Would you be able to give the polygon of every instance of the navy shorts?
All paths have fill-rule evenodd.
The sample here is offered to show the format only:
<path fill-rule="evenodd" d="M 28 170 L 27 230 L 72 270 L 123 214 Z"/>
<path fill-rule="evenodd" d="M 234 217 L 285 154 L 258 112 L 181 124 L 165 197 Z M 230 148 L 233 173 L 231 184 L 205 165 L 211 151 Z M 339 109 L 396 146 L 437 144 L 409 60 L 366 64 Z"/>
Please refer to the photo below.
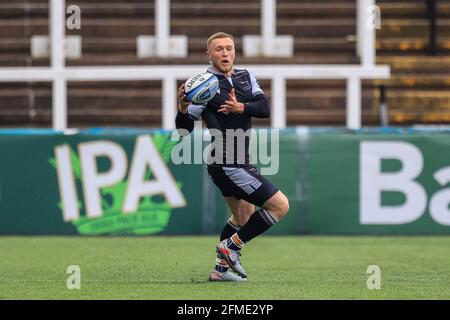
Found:
<path fill-rule="evenodd" d="M 208 165 L 207 167 L 208 173 L 214 183 L 220 190 L 224 197 L 234 197 L 238 199 L 242 199 L 259 207 L 262 207 L 264 203 L 280 190 L 271 183 L 271 182 L 261 175 L 258 169 L 252 165 L 248 165 L 241 167 L 236 167 L 214 166 Z"/>

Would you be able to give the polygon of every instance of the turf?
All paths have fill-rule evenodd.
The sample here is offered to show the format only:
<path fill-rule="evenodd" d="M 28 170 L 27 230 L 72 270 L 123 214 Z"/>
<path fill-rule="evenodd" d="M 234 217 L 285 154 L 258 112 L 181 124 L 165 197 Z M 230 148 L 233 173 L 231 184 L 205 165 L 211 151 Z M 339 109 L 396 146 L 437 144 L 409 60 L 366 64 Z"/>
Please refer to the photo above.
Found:
<path fill-rule="evenodd" d="M 276 237 L 264 236 L 254 240 L 243 249 L 243 263 L 249 274 L 248 283 L 210 283 L 205 281 L 213 263 L 216 237 L 0 237 L 0 299 L 7 299 L 327 299 L 450 299 L 450 237 L 322 237 L 314 236 L 292 237 Z M 65 286 L 69 275 L 65 272 L 69 265 L 78 265 L 81 270 L 81 290 L 70 290 Z M 381 290 L 371 290 L 367 289 L 367 269 L 368 265 L 378 265 L 381 269 Z"/>

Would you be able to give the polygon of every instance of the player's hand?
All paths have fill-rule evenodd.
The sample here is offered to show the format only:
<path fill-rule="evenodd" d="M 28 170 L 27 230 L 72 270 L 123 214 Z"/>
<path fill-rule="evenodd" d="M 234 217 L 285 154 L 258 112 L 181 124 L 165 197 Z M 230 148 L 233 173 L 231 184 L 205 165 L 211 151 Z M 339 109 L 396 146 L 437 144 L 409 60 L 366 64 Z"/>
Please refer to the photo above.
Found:
<path fill-rule="evenodd" d="M 225 104 L 220 106 L 220 108 L 218 111 L 226 114 L 231 112 L 234 113 L 243 113 L 244 111 L 244 104 L 237 101 L 237 99 L 235 94 L 235 90 L 234 87 L 229 95 L 229 100 L 225 101 Z"/>
<path fill-rule="evenodd" d="M 182 113 L 186 114 L 188 112 L 187 110 L 190 103 L 186 98 L 184 86 L 184 84 L 183 84 L 179 87 L 178 92 L 178 97 L 177 95 L 178 101 L 178 110 Z"/>

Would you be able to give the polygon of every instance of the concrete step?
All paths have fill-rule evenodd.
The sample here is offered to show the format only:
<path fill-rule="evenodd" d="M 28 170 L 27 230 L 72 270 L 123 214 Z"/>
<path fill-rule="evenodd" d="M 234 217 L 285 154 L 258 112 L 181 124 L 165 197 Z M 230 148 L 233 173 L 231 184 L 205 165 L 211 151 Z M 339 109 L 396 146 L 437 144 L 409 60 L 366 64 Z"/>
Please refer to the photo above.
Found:
<path fill-rule="evenodd" d="M 217 1 L 177 2 L 171 2 L 171 18 L 188 17 L 219 17 L 228 16 L 249 18 L 250 17 L 261 17 L 261 8 L 260 1 L 249 2 L 223 3 L 217 3 Z M 297 2 L 293 1 L 286 2 L 278 1 L 277 6 L 277 17 L 354 17 L 356 13 L 356 6 L 354 1 L 322 1 L 318 2 L 310 1 Z M 135 2 L 118 1 L 112 4 L 98 1 L 77 1 L 77 5 L 82 9 L 83 17 L 107 17 L 111 18 L 126 17 L 134 18 L 139 17 L 153 17 L 155 4 L 151 1 Z M 27 3 L 10 1 L 3 4 L 0 16 L 9 19 L 23 17 L 48 17 L 48 2 Z M 426 6 L 424 2 L 392 2 L 378 1 L 383 17 L 387 18 L 398 17 L 426 17 Z M 450 17 L 450 3 L 437 1 L 437 12 L 439 17 Z"/>
<path fill-rule="evenodd" d="M 261 1 L 237 1 L 233 3 L 217 3 L 217 1 L 211 0 L 207 1 L 179 1 L 171 1 L 171 17 L 197 16 L 204 17 L 231 16 L 260 17 Z M 341 16 L 354 17 L 356 8 L 355 1 L 322 1 L 318 2 L 312 1 L 277 1 L 277 17 L 308 17 L 312 16 L 331 17 Z M 154 1 L 119 1 L 106 3 L 99 1 L 80 1 L 76 3 L 82 10 L 84 17 L 139 17 L 154 16 Z M 398 1 L 376 1 L 384 17 L 426 17 L 426 4 L 422 1 L 410 1 L 406 2 Z M 7 18 L 24 16 L 31 17 L 48 16 L 48 1 L 23 2 L 19 1 L 1 1 L 2 9 L 0 16 Z M 439 17 L 448 17 L 450 13 L 450 3 L 446 1 L 437 1 L 437 13 Z"/>
<path fill-rule="evenodd" d="M 169 59 L 155 58 L 138 59 L 135 54 L 120 53 L 116 54 L 110 54 L 106 56 L 100 53 L 98 54 L 84 54 L 81 60 L 67 60 L 66 63 L 69 66 L 85 66 L 130 65 L 178 65 L 201 64 L 207 66 L 207 60 L 203 54 L 193 54 L 186 58 Z M 316 53 L 310 52 L 307 54 L 291 58 L 245 58 L 237 55 L 236 65 L 257 64 L 350 64 L 359 63 L 359 60 L 351 53 L 325 54 L 321 52 Z M 48 59 L 32 59 L 27 55 L 0 55 L 0 67 L 46 66 L 50 65 Z"/>
<path fill-rule="evenodd" d="M 380 7 L 381 11 L 382 18 L 403 17 L 410 17 L 422 18 L 427 17 L 426 1 L 393 1 L 379 0 L 375 3 Z M 437 16 L 440 18 L 450 17 L 450 2 L 446 1 L 436 1 L 436 8 Z"/>
<path fill-rule="evenodd" d="M 301 19 L 286 19 L 277 19 L 277 33 L 292 35 L 296 37 L 321 37 L 325 38 L 342 37 L 356 34 L 356 20 L 352 18 L 344 18 L 322 19 L 307 18 Z M 260 34 L 260 20 L 256 18 L 244 19 L 233 17 L 234 18 L 211 19 L 172 19 L 171 34 L 176 35 L 183 35 L 189 29 L 189 37 L 194 37 L 206 38 L 214 32 L 223 31 L 223 26 L 227 24 L 227 31 L 238 38 L 250 34 Z M 141 18 L 133 19 L 106 19 L 84 18 L 81 30 L 68 30 L 67 34 L 79 35 L 88 37 L 134 38 L 139 35 L 146 34 L 154 34 L 154 20 Z M 429 22 L 425 19 L 382 19 L 382 27 L 377 33 L 378 37 L 386 38 L 393 37 L 428 37 Z M 48 19 L 39 19 L 26 20 L 20 19 L 0 20 L 0 37 L 29 37 L 33 35 L 43 35 L 48 34 Z M 438 37 L 447 37 L 450 32 L 450 19 L 437 19 Z"/>
<path fill-rule="evenodd" d="M 391 55 L 381 55 L 377 56 L 377 64 L 388 64 L 391 66 L 393 75 L 399 72 L 404 74 L 425 73 L 425 74 L 436 73 L 441 74 L 446 72 L 450 72 L 450 55 L 431 56 L 425 55 L 413 55 L 409 56 Z"/>
<path fill-rule="evenodd" d="M 260 19 L 255 18 L 247 19 L 223 17 L 222 19 L 173 19 L 171 25 L 171 34 L 186 34 L 186 30 L 189 30 L 189 37 L 204 37 L 205 39 L 214 32 L 223 31 L 225 24 L 227 27 L 227 31 L 236 37 L 240 37 L 247 34 L 259 34 L 261 30 Z M 84 18 L 82 21 L 82 26 L 81 30 L 68 30 L 67 34 L 74 34 L 83 36 L 112 37 L 134 37 L 144 34 L 154 34 L 154 23 L 153 19 L 145 19 L 141 18 L 133 19 L 106 19 Z M 327 24 L 321 19 L 277 19 L 277 32 L 280 34 L 290 34 L 296 36 L 323 36 L 327 37 L 340 36 L 346 36 L 349 34 L 354 34 L 355 26 L 355 22 L 353 18 L 346 18 L 342 19 L 327 19 Z M 32 19 L 25 21 L 22 19 L 13 19 L 9 20 L 0 20 L 0 37 L 28 37 L 32 35 L 43 35 L 48 34 L 48 23 L 47 19 Z"/>
<path fill-rule="evenodd" d="M 424 37 L 412 38 L 382 38 L 377 39 L 376 46 L 379 54 L 397 52 L 408 52 L 423 51 L 428 49 L 429 45 L 429 39 Z M 439 37 L 437 40 L 437 49 L 441 52 L 445 52 L 450 50 L 450 37 Z"/>
<path fill-rule="evenodd" d="M 429 22 L 425 17 L 421 19 L 381 19 L 381 29 L 377 31 L 377 37 L 385 38 L 394 37 L 403 37 L 407 38 L 412 37 L 428 37 L 429 29 Z M 450 18 L 443 18 L 441 19 L 437 19 L 436 23 L 437 29 L 437 37 L 447 37 L 450 33 Z"/>
<path fill-rule="evenodd" d="M 104 113 L 98 114 L 95 112 L 80 112 L 76 110 L 68 110 L 68 128 L 78 128 L 100 126 L 108 126 L 133 127 L 140 126 L 150 128 L 154 127 L 155 128 L 161 127 L 160 114 L 157 115 L 153 112 L 138 112 L 135 110 L 131 109 L 124 112 L 118 112 L 106 114 Z M 0 110 L 0 126 L 5 127 L 30 126 L 35 127 L 51 127 L 52 119 L 51 111 L 43 111 L 32 115 L 31 117 L 29 111 L 18 113 L 13 110 Z"/>
<path fill-rule="evenodd" d="M 440 112 L 431 112 L 426 110 L 421 112 L 409 113 L 409 114 L 402 111 L 391 111 L 389 114 L 389 121 L 393 124 L 412 125 L 420 123 L 421 124 L 426 124 L 437 125 L 441 124 L 446 125 L 450 124 L 450 112 L 446 111 Z"/>
<path fill-rule="evenodd" d="M 195 17 L 222 17 L 226 16 L 250 18 L 259 18 L 261 15 L 261 8 L 260 1 L 252 3 L 242 2 L 232 4 L 228 3 L 219 3 L 212 1 L 194 3 L 188 2 L 172 3 L 170 12 L 172 18 Z M 122 2 L 114 4 L 102 2 L 88 2 L 78 1 L 77 4 L 82 11 L 82 17 L 93 18 L 153 18 L 155 13 L 155 6 L 153 2 L 137 3 Z M 307 17 L 311 16 L 322 17 L 331 17 L 342 16 L 353 17 L 355 14 L 355 5 L 350 2 L 320 3 L 310 2 L 301 3 L 277 3 L 277 18 L 290 17 Z M 2 10 L 0 16 L 8 19 L 24 17 L 47 17 L 49 9 L 48 4 L 44 3 L 20 4 L 22 3 L 7 3 L 2 6 Z"/>
<path fill-rule="evenodd" d="M 424 75 L 416 74 L 407 74 L 403 75 L 398 73 L 393 75 L 390 79 L 374 80 L 370 80 L 364 81 L 364 85 L 367 86 L 377 87 L 382 84 L 386 85 L 388 88 L 399 89 L 417 88 L 419 90 L 436 89 L 438 90 L 443 89 L 450 90 L 450 74 L 428 74 Z"/>
<path fill-rule="evenodd" d="M 13 2 L 2 3 L 0 0 L 1 6 L 0 15 L 0 19 L 10 20 L 15 19 L 22 19 L 25 21 L 31 18 L 48 18 L 49 14 L 49 10 L 48 1 L 44 3 L 35 2 L 31 3 L 26 3 L 17 1 Z"/>

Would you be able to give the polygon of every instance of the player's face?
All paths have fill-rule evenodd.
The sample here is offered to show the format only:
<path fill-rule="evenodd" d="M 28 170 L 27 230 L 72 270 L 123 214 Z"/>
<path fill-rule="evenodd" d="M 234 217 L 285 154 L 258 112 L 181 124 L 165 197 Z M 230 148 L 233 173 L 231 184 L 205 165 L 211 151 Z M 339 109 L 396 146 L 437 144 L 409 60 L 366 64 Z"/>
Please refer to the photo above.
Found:
<path fill-rule="evenodd" d="M 233 40 L 229 38 L 219 38 L 211 41 L 207 52 L 209 58 L 212 63 L 214 68 L 229 76 L 233 68 L 234 61 L 235 57 L 235 49 Z"/>

